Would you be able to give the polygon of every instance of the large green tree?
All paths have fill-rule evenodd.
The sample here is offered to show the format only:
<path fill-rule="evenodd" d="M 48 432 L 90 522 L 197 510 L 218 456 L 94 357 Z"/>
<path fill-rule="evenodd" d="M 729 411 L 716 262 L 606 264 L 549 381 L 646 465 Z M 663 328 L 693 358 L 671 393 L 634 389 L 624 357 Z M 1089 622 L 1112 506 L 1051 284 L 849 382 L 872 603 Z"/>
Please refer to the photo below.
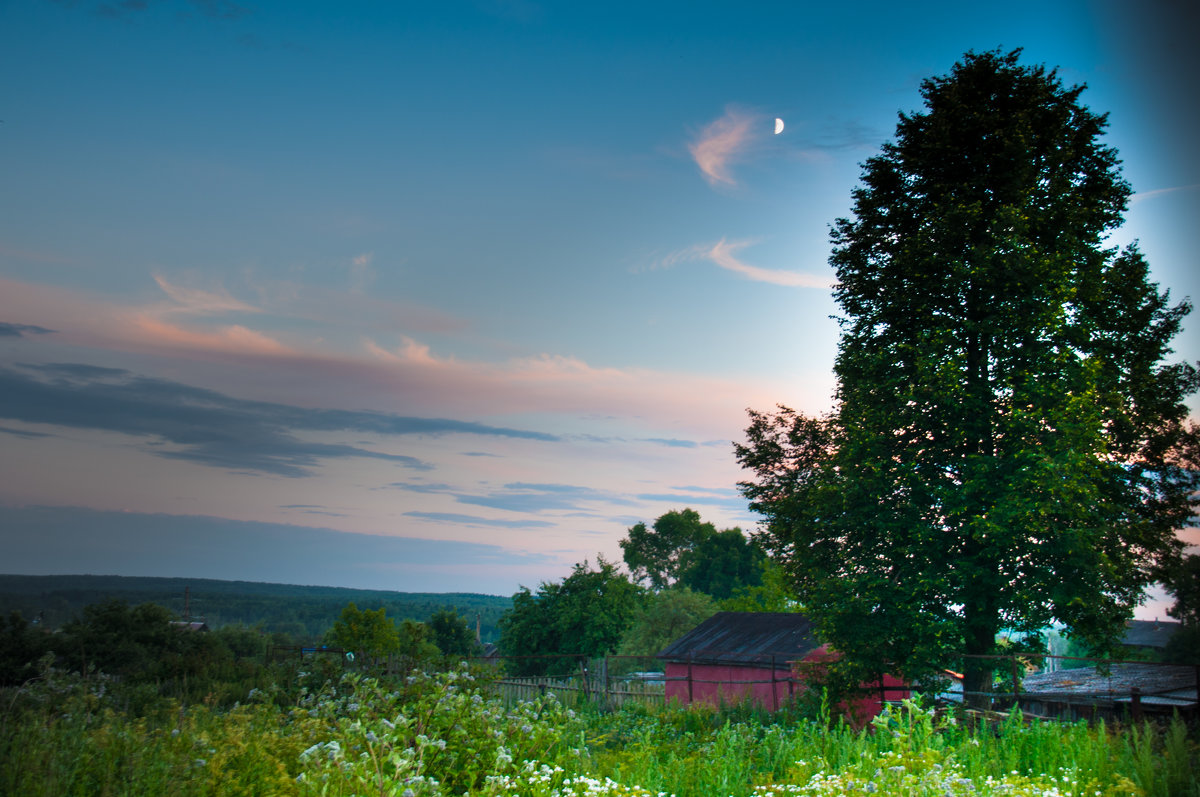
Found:
<path fill-rule="evenodd" d="M 894 139 L 865 164 L 850 218 L 837 219 L 831 234 L 842 334 L 835 369 L 838 385 L 832 414 L 814 418 L 790 411 L 752 413 L 747 444 L 736 447 L 740 462 L 754 474 L 742 490 L 765 520 L 764 542 L 785 568 L 822 633 L 864 675 L 888 667 L 917 678 L 947 664 L 950 653 L 992 654 L 999 630 L 1032 631 L 1058 620 L 1096 649 L 1111 645 L 1154 575 L 1178 556 L 1177 529 L 1192 520 L 1197 485 L 1197 435 L 1183 400 L 1198 388 L 1197 371 L 1192 365 L 1163 364 L 1189 304 L 1175 304 L 1148 278 L 1148 266 L 1137 248 L 1110 249 L 1105 237 L 1119 225 L 1131 191 L 1120 175 L 1116 151 L 1100 142 L 1107 120 L 1079 103 L 1083 87 L 1064 87 L 1056 72 L 1019 63 L 1019 52 L 968 53 L 947 75 L 922 82 L 923 111 L 901 115 Z M 988 690 L 991 665 L 980 658 L 966 660 L 968 692 Z"/>

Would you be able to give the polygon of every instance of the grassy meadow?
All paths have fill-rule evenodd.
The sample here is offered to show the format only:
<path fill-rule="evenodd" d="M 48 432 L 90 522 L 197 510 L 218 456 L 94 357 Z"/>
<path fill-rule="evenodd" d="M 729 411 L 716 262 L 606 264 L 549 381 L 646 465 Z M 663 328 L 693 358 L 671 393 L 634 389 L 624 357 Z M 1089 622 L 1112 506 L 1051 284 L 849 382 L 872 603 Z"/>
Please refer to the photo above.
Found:
<path fill-rule="evenodd" d="M 355 795 L 509 795 L 527 797 L 578 795 L 675 795 L 679 797 L 771 797 L 787 795 L 1199 795 L 1200 748 L 1184 724 L 1121 726 L 1022 722 L 1016 717 L 998 726 L 974 728 L 906 702 L 859 731 L 820 715 L 775 719 L 752 710 L 627 705 L 612 712 L 582 703 L 569 707 L 552 694 L 531 701 L 507 703 L 496 696 L 484 675 L 464 667 L 434 675 L 416 674 L 399 680 L 378 680 L 352 673 L 295 671 L 227 706 L 212 699 L 191 704 L 129 692 L 111 679 L 65 673 L 45 666 L 40 677 L 0 695 L 0 795 Z"/>

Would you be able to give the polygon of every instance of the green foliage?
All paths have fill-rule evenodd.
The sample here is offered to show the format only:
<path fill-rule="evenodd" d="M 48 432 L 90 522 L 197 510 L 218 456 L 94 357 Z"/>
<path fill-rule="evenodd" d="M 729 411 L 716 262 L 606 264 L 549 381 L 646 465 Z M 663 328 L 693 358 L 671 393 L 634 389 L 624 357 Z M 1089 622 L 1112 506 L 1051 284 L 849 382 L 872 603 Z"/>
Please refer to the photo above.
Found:
<path fill-rule="evenodd" d="M 115 597 L 133 605 L 150 602 L 167 607 L 177 615 L 183 615 L 185 589 L 190 589 L 192 618 L 201 616 L 214 631 L 227 625 L 260 626 L 265 633 L 285 633 L 297 643 L 317 644 L 348 602 L 385 608 L 389 616 L 425 621 L 437 611 L 450 605 L 465 616 L 480 616 L 482 640 L 493 641 L 498 633 L 496 624 L 501 614 L 511 606 L 510 597 L 464 593 L 418 593 L 196 579 L 107 576 L 25 576 L 0 574 L 0 617 L 18 610 L 26 619 L 41 618 L 43 626 L 55 630 L 79 614 L 85 606 Z"/>
<path fill-rule="evenodd" d="M 1188 421 L 1184 398 L 1200 385 L 1194 366 L 1162 364 L 1190 306 L 1172 304 L 1150 279 L 1140 252 L 1106 249 L 1105 238 L 1119 223 L 1131 190 L 1120 176 L 1116 151 L 1099 143 L 1106 121 L 1079 103 L 1082 87 L 1064 88 L 1055 72 L 1018 64 L 1018 53 L 968 53 L 948 75 L 923 82 L 924 111 L 901 116 L 894 141 L 866 162 L 850 218 L 837 220 L 832 235 L 842 333 L 836 365 L 838 405 L 828 418 L 808 418 L 784 408 L 773 414 L 752 412 L 747 445 L 736 447 L 740 463 L 754 474 L 741 488 L 766 521 L 765 545 L 783 566 L 824 639 L 845 654 L 838 666 L 865 674 L 891 668 L 913 679 L 934 671 L 949 653 L 991 654 L 1000 629 L 1031 632 L 1059 620 L 1098 651 L 1113 647 L 1148 582 L 1179 555 L 1175 530 L 1191 521 L 1200 480 L 1200 434 Z M 966 689 L 973 693 L 989 688 L 988 667 L 969 665 Z"/>
<path fill-rule="evenodd" d="M 801 612 L 801 607 L 794 593 L 784 570 L 777 562 L 764 558 L 761 564 L 761 576 L 757 585 L 741 587 L 730 597 L 720 601 L 718 608 L 722 611 L 757 612 Z"/>
<path fill-rule="evenodd" d="M 306 698 L 302 703 L 325 722 L 316 742 L 300 755 L 305 770 L 299 778 L 304 791 L 352 795 L 368 788 L 371 793 L 397 795 L 410 791 L 413 795 L 463 794 L 483 787 L 491 777 L 517 772 L 518 762 L 528 759 L 568 761 L 573 757 L 563 738 L 578 734 L 575 717 L 550 695 L 509 709 L 488 696 L 469 668 L 460 668 L 433 676 L 415 672 L 397 688 L 383 682 L 347 674 L 338 684 Z"/>
<path fill-rule="evenodd" d="M 410 619 L 403 619 L 397 629 L 399 642 L 396 652 L 414 665 L 419 666 L 423 663 L 438 656 L 440 652 L 433 640 L 433 635 L 429 625 Z"/>
<path fill-rule="evenodd" d="M 998 726 L 966 726 L 907 701 L 879 717 L 866 729 L 802 720 L 777 723 L 764 716 L 719 711 L 711 706 L 683 709 L 630 704 L 617 711 L 573 714 L 552 697 L 507 705 L 491 696 L 479 673 L 464 668 L 434 676 L 419 674 L 393 681 L 350 675 L 328 681 L 313 673 L 299 675 L 299 689 L 283 702 L 275 686 L 241 695 L 244 703 L 228 710 L 169 702 L 147 716 L 130 715 L 100 681 L 45 667 L 25 688 L 0 693 L 0 794 L 43 795 L 338 795 L 566 797 L 673 794 L 677 797 L 873 794 L 1197 797 L 1200 749 L 1182 721 L 1115 728 L 1081 723 L 1024 722 L 1017 713 Z"/>
<path fill-rule="evenodd" d="M 1200 666 L 1200 624 L 1189 624 L 1183 626 L 1173 634 L 1162 654 L 1162 661 L 1177 664 L 1188 664 Z"/>
<path fill-rule="evenodd" d="M 648 583 L 652 589 L 658 590 L 674 584 L 707 594 L 719 600 L 730 597 L 738 589 L 761 584 L 761 564 L 765 558 L 764 553 L 737 528 L 718 531 L 712 523 L 703 522 L 699 513 L 691 509 L 666 512 L 655 521 L 651 529 L 641 522 L 628 529 L 627 537 L 620 541 L 624 562 L 636 581 Z"/>
<path fill-rule="evenodd" d="M 31 625 L 19 614 L 14 612 L 6 617 L 0 617 L 0 686 L 9 686 L 21 684 L 36 675 L 36 662 L 49 650 L 51 639 L 40 627 Z"/>
<path fill-rule="evenodd" d="M 478 655 L 480 647 L 465 618 L 461 617 L 453 608 L 443 608 L 433 614 L 427 624 L 432 634 L 431 640 L 444 656 L 467 657 Z"/>
<path fill-rule="evenodd" d="M 499 646 L 504 656 L 549 658 L 512 658 L 508 664 L 514 673 L 521 675 L 559 674 L 578 669 L 578 660 L 548 657 L 563 656 L 600 657 L 615 651 L 623 635 L 644 603 L 645 591 L 619 572 L 613 564 L 598 557 L 597 569 L 592 570 L 587 562 L 576 565 L 570 575 L 558 583 L 543 583 L 535 595 L 526 586 L 513 596 L 513 608 L 500 619 L 501 636 Z"/>
<path fill-rule="evenodd" d="M 1186 625 L 1200 626 L 1200 554 L 1192 554 L 1182 558 L 1179 562 L 1168 568 L 1164 580 L 1167 588 L 1175 598 L 1175 604 L 1168 610 L 1168 614 Z"/>
<path fill-rule="evenodd" d="M 649 529 L 641 522 L 628 529 L 627 537 L 620 541 L 626 566 L 637 581 L 645 581 L 654 589 L 664 588 L 677 579 L 684 564 L 684 556 L 703 540 L 717 532 L 713 525 L 702 521 L 698 512 L 688 508 L 681 511 L 672 510 L 659 517 Z"/>
<path fill-rule="evenodd" d="M 631 624 L 621 639 L 617 652 L 621 656 L 651 657 L 713 615 L 717 610 L 716 604 L 710 596 L 684 587 L 673 587 L 651 595 L 645 605 L 633 619 Z"/>
<path fill-rule="evenodd" d="M 367 660 L 374 660 L 401 653 L 402 645 L 401 635 L 395 624 L 386 617 L 385 609 L 381 607 L 377 610 L 361 610 L 352 602 L 345 606 L 339 618 L 326 634 L 326 642 L 331 646 L 341 648 Z M 412 628 L 404 640 L 410 649 L 419 649 L 421 633 Z"/>
<path fill-rule="evenodd" d="M 704 537 L 682 556 L 676 584 L 721 600 L 731 597 L 736 591 L 761 586 L 762 566 L 766 558 L 764 553 L 736 527 L 712 533 Z"/>

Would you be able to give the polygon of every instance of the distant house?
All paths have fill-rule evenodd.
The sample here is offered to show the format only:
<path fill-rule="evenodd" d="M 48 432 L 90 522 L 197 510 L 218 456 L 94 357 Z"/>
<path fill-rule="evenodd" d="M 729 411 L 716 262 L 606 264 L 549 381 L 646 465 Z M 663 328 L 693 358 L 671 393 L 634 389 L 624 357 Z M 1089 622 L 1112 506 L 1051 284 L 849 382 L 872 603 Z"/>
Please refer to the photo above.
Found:
<path fill-rule="evenodd" d="M 205 622 L 195 621 L 171 621 L 170 625 L 174 628 L 185 631 L 198 632 L 207 632 L 211 630 Z"/>
<path fill-rule="evenodd" d="M 1161 650 L 1165 648 L 1176 631 L 1182 627 L 1181 622 L 1169 621 L 1146 621 L 1130 620 L 1125 623 L 1126 630 L 1122 640 L 1122 645 L 1135 648 L 1155 650 Z"/>
<path fill-rule="evenodd" d="M 721 612 L 708 619 L 660 652 L 657 657 L 664 661 L 666 698 L 686 705 L 694 702 L 729 703 L 749 700 L 773 712 L 807 689 L 808 678 L 838 656 L 817 640 L 812 620 L 800 613 L 755 613 Z M 882 700 L 898 700 L 910 696 L 908 688 L 895 677 L 884 676 L 882 694 L 878 684 L 868 685 L 875 695 L 856 702 L 853 713 L 861 720 L 873 716 L 882 709 Z"/>

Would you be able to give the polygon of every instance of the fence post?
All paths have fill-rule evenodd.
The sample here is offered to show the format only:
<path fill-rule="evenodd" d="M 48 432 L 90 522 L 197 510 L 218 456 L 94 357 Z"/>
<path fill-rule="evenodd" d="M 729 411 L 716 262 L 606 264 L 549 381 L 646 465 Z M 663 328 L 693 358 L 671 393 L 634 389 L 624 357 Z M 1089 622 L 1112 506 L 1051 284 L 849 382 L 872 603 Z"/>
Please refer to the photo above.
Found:
<path fill-rule="evenodd" d="M 692 703 L 694 698 L 693 693 L 693 685 L 692 662 L 694 655 L 690 653 L 687 666 L 687 685 L 688 701 L 689 705 Z"/>
<path fill-rule="evenodd" d="M 606 655 L 601 662 L 601 679 L 603 699 L 606 707 L 612 707 L 614 697 L 611 693 L 611 685 L 609 677 L 609 657 Z"/>
<path fill-rule="evenodd" d="M 1139 687 L 1133 686 L 1131 690 L 1131 704 L 1132 718 L 1134 722 L 1140 722 L 1143 716 L 1142 712 L 1141 695 L 1141 691 Z"/>
<path fill-rule="evenodd" d="M 1019 705 L 1019 691 L 1020 687 L 1019 674 L 1019 664 L 1018 657 L 1014 655 L 1011 659 L 1012 689 L 1013 697 L 1013 705 L 1016 709 Z"/>
<path fill-rule="evenodd" d="M 588 672 L 587 668 L 586 657 L 580 655 L 579 659 L 582 681 L 582 693 L 585 698 L 590 698 L 590 692 L 588 680 Z"/>

